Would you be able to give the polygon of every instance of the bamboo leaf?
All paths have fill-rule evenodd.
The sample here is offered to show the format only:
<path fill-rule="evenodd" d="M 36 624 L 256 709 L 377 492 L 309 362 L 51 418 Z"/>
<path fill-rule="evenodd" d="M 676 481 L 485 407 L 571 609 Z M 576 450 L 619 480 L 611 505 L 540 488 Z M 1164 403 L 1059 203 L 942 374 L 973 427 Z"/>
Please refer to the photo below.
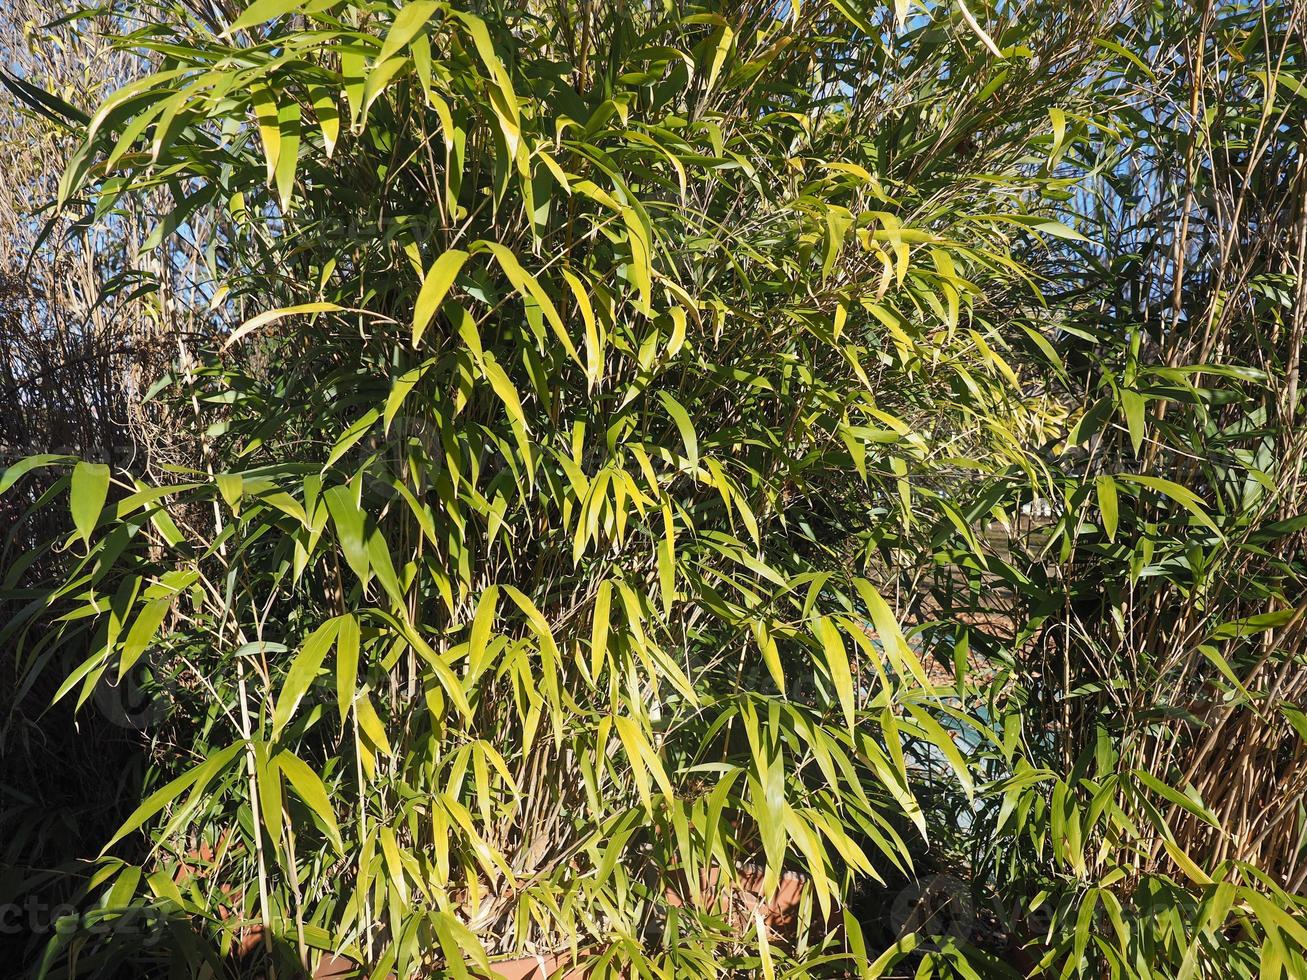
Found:
<path fill-rule="evenodd" d="M 377 58 L 378 64 L 383 63 L 395 55 L 413 40 L 440 7 L 434 0 L 419 0 L 405 4 L 396 15 L 388 32 Z"/>
<path fill-rule="evenodd" d="M 300 798 L 319 819 L 328 839 L 339 855 L 344 853 L 343 843 L 326 787 L 316 773 L 304 762 L 288 750 L 280 753 L 275 757 L 275 762 Z"/>
<path fill-rule="evenodd" d="M 401 408 L 405 400 L 429 368 L 430 364 L 423 364 L 406 372 L 394 380 L 391 391 L 388 397 L 383 415 L 384 431 L 388 434 L 393 420 Z"/>
<path fill-rule="evenodd" d="M 102 850 L 102 855 L 118 841 L 144 826 L 146 822 L 170 804 L 177 802 L 185 790 L 190 789 L 193 795 L 202 792 L 217 774 L 227 767 L 244 747 L 244 742 L 236 742 L 213 754 L 203 762 L 173 780 L 146 798 L 123 823 Z"/>
<path fill-rule="evenodd" d="M 698 439 L 688 413 L 682 404 L 668 392 L 659 390 L 658 394 L 681 436 L 689 466 L 691 472 L 697 470 L 699 458 Z"/>
<path fill-rule="evenodd" d="M 424 277 L 414 309 L 412 336 L 412 345 L 416 348 L 469 256 L 466 251 L 452 249 L 442 254 L 433 264 Z"/>
<path fill-rule="evenodd" d="M 843 713 L 846 726 L 852 731 L 855 723 L 855 703 L 853 683 L 846 650 L 839 632 L 834 622 L 828 617 L 818 617 L 814 628 L 818 639 L 821 644 L 827 667 Z"/>
<path fill-rule="evenodd" d="M 227 348 L 232 346 L 249 334 L 262 327 L 288 316 L 321 312 L 339 311 L 341 307 L 329 302 L 312 302 L 263 312 L 245 321 L 229 335 L 223 346 Z"/>
<path fill-rule="evenodd" d="M 1117 476 L 1117 480 L 1133 483 L 1152 489 L 1170 498 L 1190 512 L 1199 522 L 1213 531 L 1219 536 L 1223 537 L 1219 527 L 1205 509 L 1201 498 L 1187 488 L 1168 480 L 1158 477 L 1122 474 Z"/>
<path fill-rule="evenodd" d="M 340 485 L 326 491 L 323 496 L 345 558 L 350 567 L 362 582 L 366 583 L 370 570 L 369 554 L 364 535 L 364 514 L 358 504 L 355 487 Z"/>
<path fill-rule="evenodd" d="M 504 405 L 510 418 L 526 431 L 530 431 L 517 390 L 502 367 L 491 356 L 484 358 L 483 371 L 493 390 Z"/>
<path fill-rule="evenodd" d="M 0 495 L 4 494 L 25 474 L 39 468 L 72 461 L 72 457 L 55 454 L 41 454 L 26 457 L 0 471 Z"/>
<path fill-rule="evenodd" d="M 360 654 L 360 628 L 358 620 L 353 614 L 347 613 L 338 618 L 336 677 L 337 701 L 342 731 L 346 723 L 358 688 L 358 670 Z"/>
<path fill-rule="evenodd" d="M 155 598 L 144 604 L 133 623 L 123 644 L 119 664 L 119 679 L 122 680 L 144 653 L 150 644 L 172 605 L 172 598 Z"/>
<path fill-rule="evenodd" d="M 74 467 L 70 487 L 69 504 L 74 526 L 80 538 L 89 545 L 91 535 L 103 510 L 106 501 L 110 479 L 110 471 L 107 465 L 80 461 Z"/>
<path fill-rule="evenodd" d="M 593 682 L 597 684 L 604 664 L 608 657 L 608 638 L 612 588 L 611 582 L 605 579 L 599 583 L 593 612 L 590 645 L 590 673 Z"/>
<path fill-rule="evenodd" d="M 300 9 L 304 6 L 305 0 L 257 0 L 246 8 L 228 27 L 223 33 L 226 37 L 237 31 L 260 25 Z"/>
<path fill-rule="evenodd" d="M 484 668 L 484 663 L 496 614 L 499 590 L 497 586 L 491 585 L 483 592 L 478 604 L 469 635 L 468 661 L 470 678 L 476 678 Z"/>
<path fill-rule="evenodd" d="M 1095 486 L 1099 508 L 1102 519 L 1104 531 L 1110 540 L 1115 540 L 1116 532 L 1118 525 L 1118 496 L 1115 481 L 1109 476 L 1100 476 L 1095 479 Z"/>
<path fill-rule="evenodd" d="M 339 619 L 331 619 L 321 625 L 311 633 L 292 662 L 285 678 L 273 712 L 273 737 L 275 740 L 291 719 L 301 699 L 313 684 L 329 649 L 337 637 L 340 627 Z"/>
<path fill-rule="evenodd" d="M 290 209 L 294 186 L 294 179 L 298 163 L 301 135 L 301 110 L 298 102 L 288 101 L 277 108 L 277 125 L 279 133 L 279 152 L 276 158 L 274 179 L 281 211 L 286 214 Z"/>
<path fill-rule="evenodd" d="M 963 0 L 956 0 L 957 5 L 966 23 L 976 35 L 995 57 L 1002 59 L 1004 55 L 987 32 L 982 27 Z"/>

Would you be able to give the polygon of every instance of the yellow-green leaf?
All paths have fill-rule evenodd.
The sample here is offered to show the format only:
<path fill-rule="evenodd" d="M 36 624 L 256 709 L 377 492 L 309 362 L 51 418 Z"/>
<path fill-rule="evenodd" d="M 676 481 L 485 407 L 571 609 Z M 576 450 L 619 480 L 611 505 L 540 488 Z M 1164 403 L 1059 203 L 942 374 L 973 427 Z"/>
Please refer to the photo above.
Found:
<path fill-rule="evenodd" d="M 360 654 L 360 627 L 357 618 L 352 614 L 347 613 L 338 618 L 336 679 L 338 711 L 343 729 L 353 702 L 357 686 L 358 665 Z"/>
<path fill-rule="evenodd" d="M 418 0 L 403 7 L 395 17 L 377 58 L 377 63 L 382 63 L 396 54 L 417 35 L 440 5 L 432 0 Z"/>
<path fill-rule="evenodd" d="M 299 314 L 339 311 L 342 307 L 328 302 L 311 302 L 303 304 L 266 311 L 248 319 L 229 335 L 224 344 L 224 349 L 231 346 L 256 329 L 288 316 Z"/>
<path fill-rule="evenodd" d="M 313 683 L 325 657 L 339 630 L 339 619 L 331 619 L 319 626 L 306 640 L 291 665 L 277 699 L 273 715 L 273 738 L 277 736 L 291 719 L 298 704 Z"/>
<path fill-rule="evenodd" d="M 682 404 L 668 392 L 660 390 L 658 394 L 679 432 L 683 442 L 691 472 L 695 471 L 698 467 L 699 455 L 697 435 L 688 413 Z"/>
<path fill-rule="evenodd" d="M 299 9 L 304 5 L 305 0 L 257 0 L 246 8 L 230 25 L 222 34 L 228 36 L 236 31 L 259 25 Z"/>
<path fill-rule="evenodd" d="M 75 529 L 83 541 L 89 544 L 91 534 L 94 529 L 104 507 L 110 481 L 110 471 L 108 465 L 79 461 L 74 468 L 71 481 L 69 504 Z"/>
<path fill-rule="evenodd" d="M 412 344 L 416 347 L 470 254 L 460 249 L 451 249 L 440 256 L 432 265 L 423 280 L 414 309 Z"/>
<path fill-rule="evenodd" d="M 172 598 L 157 598 L 146 602 L 135 619 L 122 648 L 119 670 L 120 681 L 142 655 L 152 641 L 172 603 Z"/>
<path fill-rule="evenodd" d="M 820 617 L 816 622 L 814 630 L 822 646 L 824 657 L 847 726 L 852 732 L 855 722 L 855 699 L 853 682 L 847 653 L 840 633 L 833 620 L 828 617 Z"/>
<path fill-rule="evenodd" d="M 276 764 L 285 775 L 299 797 L 319 818 L 331 843 L 338 853 L 344 853 L 343 844 L 328 793 L 320 778 L 309 766 L 289 751 L 282 751 L 276 758 Z"/>
<path fill-rule="evenodd" d="M 1110 476 L 1103 475 L 1096 478 L 1095 483 L 1095 488 L 1104 530 L 1110 540 L 1114 540 L 1118 524 L 1118 495 L 1115 482 Z"/>

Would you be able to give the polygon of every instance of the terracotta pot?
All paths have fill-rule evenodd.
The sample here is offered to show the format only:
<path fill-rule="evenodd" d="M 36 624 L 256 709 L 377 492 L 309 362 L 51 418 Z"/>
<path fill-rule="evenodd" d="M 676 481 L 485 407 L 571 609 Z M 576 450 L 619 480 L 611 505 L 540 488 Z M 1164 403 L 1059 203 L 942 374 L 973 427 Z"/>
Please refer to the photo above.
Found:
<path fill-rule="evenodd" d="M 491 963 L 493 975 L 497 980 L 543 980 L 552 976 L 554 972 L 565 965 L 565 960 L 559 957 L 551 956 L 539 958 L 522 958 Z M 575 968 L 562 975 L 567 980 L 583 980 L 585 973 L 584 968 Z"/>
<path fill-rule="evenodd" d="M 766 925 L 771 932 L 787 936 L 792 935 L 797 927 L 800 902 L 808 883 L 805 878 L 789 873 L 782 876 L 774 895 L 766 897 L 763 885 L 765 874 L 763 870 L 747 867 L 740 869 L 737 882 L 719 886 L 719 869 L 714 867 L 706 870 L 702 885 L 702 894 L 705 901 L 722 903 L 729 921 L 739 929 L 752 929 L 755 912 L 761 912 Z M 669 904 L 681 908 L 685 903 L 683 897 L 670 889 L 666 893 Z"/>

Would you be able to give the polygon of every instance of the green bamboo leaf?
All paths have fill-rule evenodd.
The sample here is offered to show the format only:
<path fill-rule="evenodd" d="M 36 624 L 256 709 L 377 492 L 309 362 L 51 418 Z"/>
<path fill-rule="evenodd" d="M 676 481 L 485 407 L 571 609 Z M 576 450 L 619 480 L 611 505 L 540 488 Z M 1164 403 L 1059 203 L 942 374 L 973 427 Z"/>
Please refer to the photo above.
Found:
<path fill-rule="evenodd" d="M 1240 895 L 1263 925 L 1279 930 L 1291 936 L 1300 949 L 1307 949 L 1307 929 L 1293 916 L 1270 899 L 1252 887 L 1239 888 Z M 1280 975 L 1276 970 L 1271 976 Z"/>
<path fill-rule="evenodd" d="M 1118 496 L 1115 482 L 1112 477 L 1104 475 L 1095 478 L 1095 488 L 1104 530 L 1110 541 L 1115 539 L 1118 522 Z"/>
<path fill-rule="evenodd" d="M 920 728 L 925 739 L 938 748 L 953 769 L 959 780 L 968 799 L 973 799 L 975 791 L 970 765 L 957 746 L 955 738 L 960 737 L 948 731 L 921 706 L 908 702 L 907 709 Z"/>
<path fill-rule="evenodd" d="M 776 974 L 772 955 L 767 926 L 761 908 L 755 908 L 753 915 L 753 920 L 755 928 L 755 936 L 758 946 L 761 971 L 765 980 L 775 980 Z"/>
<path fill-rule="evenodd" d="M 0 471 L 0 495 L 4 494 L 24 475 L 32 470 L 49 466 L 73 461 L 73 457 L 54 454 L 42 454 L 24 458 Z"/>
<path fill-rule="evenodd" d="M 380 749 L 388 755 L 394 754 L 389 742 L 384 725 L 373 704 L 370 695 L 360 692 L 353 701 L 359 728 L 376 747 Z"/>
<path fill-rule="evenodd" d="M 340 435 L 322 467 L 324 472 L 335 464 L 369 432 L 374 424 L 382 416 L 382 411 L 374 407 L 370 409 L 361 416 Z"/>
<path fill-rule="evenodd" d="M 888 948 L 874 961 L 870 963 L 864 976 L 868 978 L 878 978 L 885 975 L 885 971 L 899 961 L 912 953 L 921 941 L 917 933 L 913 932 L 904 937 Z"/>
<path fill-rule="evenodd" d="M 1167 852 L 1182 872 L 1196 884 L 1202 886 L 1213 885 L 1213 880 L 1179 845 L 1168 839 L 1164 839 L 1163 844 Z"/>
<path fill-rule="evenodd" d="M 436 652 L 419 634 L 409 622 L 391 617 L 390 621 L 395 625 L 404 639 L 423 659 L 432 670 L 445 693 L 461 716 L 466 719 L 471 717 L 472 711 L 460 681 L 442 655 Z M 370 704 L 363 707 L 370 711 Z M 380 726 L 379 720 L 375 723 Z"/>
<path fill-rule="evenodd" d="M 326 302 L 311 302 L 264 312 L 248 319 L 229 335 L 223 346 L 227 348 L 232 346 L 252 332 L 268 324 L 292 315 L 322 312 L 338 311 L 342 308 L 335 304 Z"/>
<path fill-rule="evenodd" d="M 275 849 L 280 841 L 283 824 L 283 799 L 281 775 L 279 768 L 272 764 L 268 743 L 258 742 L 253 745 L 255 759 L 256 781 L 258 795 L 259 815 L 269 841 Z"/>
<path fill-rule="evenodd" d="M 487 353 L 483 362 L 483 371 L 493 390 L 503 403 L 511 419 L 526 431 L 530 431 L 517 391 L 505 371 L 491 355 Z"/>
<path fill-rule="evenodd" d="M 235 515 L 239 515 L 240 502 L 245 493 L 244 478 L 239 474 L 221 473 L 215 475 L 214 480 L 221 496 Z"/>
<path fill-rule="evenodd" d="M 553 632 L 548 622 L 530 597 L 516 587 L 505 585 L 503 589 L 526 616 L 536 634 L 542 648 L 552 660 L 556 662 L 558 658 L 558 650 Z"/>
<path fill-rule="evenodd" d="M 151 818 L 170 804 L 179 801 L 182 794 L 189 788 L 194 796 L 202 792 L 217 774 L 227 767 L 244 747 L 245 743 L 238 741 L 215 753 L 198 765 L 170 782 L 146 798 L 123 823 L 101 852 L 102 856 L 117 842 L 140 828 Z"/>
<path fill-rule="evenodd" d="M 507 278 L 522 298 L 536 303 L 570 358 L 579 365 L 584 364 L 567 332 L 561 317 L 552 299 L 535 276 L 522 267 L 515 254 L 502 244 L 482 240 L 478 246 L 491 252 Z"/>
<path fill-rule="evenodd" d="M 1171 481 L 1151 476 L 1121 474 L 1115 478 L 1119 481 L 1124 481 L 1150 488 L 1170 498 L 1190 512 L 1199 522 L 1223 538 L 1219 527 L 1205 509 L 1203 502 L 1193 491 Z"/>
<path fill-rule="evenodd" d="M 827 208 L 824 218 L 826 229 L 825 243 L 826 243 L 822 269 L 822 279 L 827 278 L 834 269 L 844 245 L 846 234 L 853 221 L 853 216 L 847 208 L 834 205 Z"/>
<path fill-rule="evenodd" d="M 394 604 L 396 609 L 403 612 L 405 608 L 405 595 L 391 556 L 388 541 L 379 529 L 375 529 L 368 535 L 367 546 L 368 564 L 371 571 Z"/>
<path fill-rule="evenodd" d="M 273 712 L 273 739 L 277 737 L 291 719 L 301 699 L 313 684 L 329 649 L 336 639 L 340 626 L 339 619 L 331 619 L 319 626 L 305 641 L 292 663 L 284 681 Z"/>
<path fill-rule="evenodd" d="M 634 208 L 622 208 L 623 220 L 628 232 L 628 242 L 631 253 L 631 264 L 628 268 L 628 273 L 637 289 L 637 308 L 647 315 L 652 315 L 652 241 L 648 231 Z"/>
<path fill-rule="evenodd" d="M 705 90 L 710 92 L 714 87 L 719 77 L 735 39 L 734 31 L 724 22 L 718 29 L 711 60 Z"/>
<path fill-rule="evenodd" d="M 511 133 L 519 122 L 519 108 L 509 72 L 497 54 L 484 21 L 473 14 L 462 11 L 451 11 L 463 24 L 471 37 L 478 56 L 497 84 L 498 103 L 495 109 L 504 115 L 504 121 L 509 127 L 505 135 L 510 137 L 510 154 L 516 154 Z"/>
<path fill-rule="evenodd" d="M 367 74 L 363 88 L 361 114 L 359 121 L 359 128 L 364 127 L 372 105 L 382 96 L 393 81 L 412 63 L 410 58 L 402 57 L 393 57 L 375 64 Z"/>
<path fill-rule="evenodd" d="M 846 726 L 852 731 L 855 723 L 855 699 L 853 682 L 847 653 L 840 633 L 834 622 L 828 617 L 818 617 L 814 626 L 814 631 L 823 651 L 824 658 L 843 713 Z"/>
<path fill-rule="evenodd" d="M 155 898 L 172 902 L 174 906 L 179 909 L 193 911 L 195 906 L 184 897 L 169 871 L 161 869 L 146 877 L 147 884 Z"/>
<path fill-rule="evenodd" d="M 491 585 L 483 592 L 478 604 L 469 635 L 468 657 L 469 661 L 469 678 L 477 678 L 484 668 L 484 662 L 496 614 L 499 590 L 497 586 Z"/>
<path fill-rule="evenodd" d="M 935 689 L 928 679 L 920 662 L 909 646 L 900 628 L 896 617 L 874 585 L 865 579 L 857 578 L 854 582 L 855 587 L 867 606 L 883 651 L 901 672 L 910 674 L 928 693 L 935 694 Z"/>
<path fill-rule="evenodd" d="M 400 854 L 398 842 L 391 828 L 383 824 L 379 829 L 379 838 L 384 859 L 387 867 L 389 884 L 394 888 L 402 905 L 407 906 L 409 899 L 408 887 L 403 863 Z"/>
<path fill-rule="evenodd" d="M 1048 156 L 1049 167 L 1054 167 L 1061 152 L 1066 133 L 1066 114 L 1060 107 L 1050 107 L 1048 111 L 1053 137 Z"/>
<path fill-rule="evenodd" d="M 349 485 L 339 485 L 326 491 L 323 496 L 345 558 L 350 567 L 364 584 L 368 581 L 370 569 L 368 551 L 364 533 L 365 516 L 358 503 L 357 488 Z"/>
<path fill-rule="evenodd" d="M 485 949 L 477 936 L 454 915 L 439 910 L 433 914 L 431 919 L 446 962 L 457 980 L 471 976 L 463 963 L 469 959 L 480 975 L 492 976 L 494 972 Z"/>
<path fill-rule="evenodd" d="M 89 545 L 91 535 L 103 510 L 106 501 L 110 479 L 110 471 L 107 465 L 79 461 L 74 468 L 70 488 L 69 504 L 75 529 L 83 541 Z"/>
<path fill-rule="evenodd" d="M 1148 788 L 1171 803 L 1196 817 L 1216 830 L 1221 831 L 1221 825 L 1217 819 L 1201 802 L 1166 784 L 1146 770 L 1136 769 L 1130 773 Z"/>
<path fill-rule="evenodd" d="M 259 81 L 250 87 L 251 104 L 254 111 L 263 146 L 266 171 L 266 183 L 270 185 L 274 184 L 281 153 L 281 130 L 279 120 L 279 109 L 274 92 L 265 84 Z"/>
<path fill-rule="evenodd" d="M 433 0 L 419 0 L 406 4 L 396 15 L 388 32 L 377 59 L 378 63 L 385 62 L 413 40 L 441 5 Z"/>
<path fill-rule="evenodd" d="M 1092 43 L 1123 57 L 1150 79 L 1155 81 L 1157 76 L 1153 71 L 1138 55 L 1116 42 L 1103 38 L 1093 38 Z"/>
<path fill-rule="evenodd" d="M 320 820 L 327 837 L 338 854 L 344 854 L 344 846 L 327 791 L 322 781 L 312 769 L 287 749 L 276 756 L 275 762 L 300 798 Z"/>
<path fill-rule="evenodd" d="M 668 799 L 674 798 L 675 794 L 662 762 L 635 719 L 625 716 L 615 716 L 612 720 L 630 762 L 644 806 L 648 809 L 652 807 L 650 776 L 658 784 L 660 789 Z"/>
<path fill-rule="evenodd" d="M 670 617 L 675 598 L 676 586 L 676 529 L 671 506 L 665 503 L 662 509 L 664 524 L 664 533 L 658 544 L 657 554 L 659 585 L 664 615 Z"/>
<path fill-rule="evenodd" d="M 274 174 L 274 181 L 282 214 L 289 212 L 294 188 L 294 180 L 298 162 L 301 137 L 301 109 L 298 103 L 292 100 L 288 100 L 277 108 L 277 125 L 279 133 L 279 147 Z"/>
<path fill-rule="evenodd" d="M 301 9 L 307 0 L 257 0 L 251 4 L 222 32 L 222 36 L 229 36 L 236 31 L 263 24 Z"/>
<path fill-rule="evenodd" d="M 358 620 L 354 614 L 346 613 L 338 618 L 336 677 L 337 701 L 342 731 L 346 723 L 357 691 L 358 669 L 360 654 L 360 628 Z"/>
<path fill-rule="evenodd" d="M 391 430 L 391 422 L 395 421 L 395 416 L 404 405 L 404 401 L 429 368 L 431 363 L 423 363 L 400 375 L 391 385 L 391 392 L 386 398 L 386 411 L 382 415 L 383 429 L 388 435 Z"/>
<path fill-rule="evenodd" d="M 592 682 L 597 683 L 608 654 L 607 650 L 612 588 L 612 583 L 606 579 L 599 583 L 593 612 L 590 645 L 590 670 Z"/>
<path fill-rule="evenodd" d="M 672 395 L 668 391 L 659 390 L 658 395 L 680 433 L 691 472 L 697 471 L 699 460 L 698 439 L 689 415 L 683 405 Z"/>
<path fill-rule="evenodd" d="M 1090 931 L 1093 924 L 1093 917 L 1097 907 L 1099 891 L 1095 888 L 1089 888 L 1081 895 L 1073 936 L 1073 949 L 1072 960 L 1077 963 L 1084 962 L 1084 955 L 1090 939 Z"/>
<path fill-rule="evenodd" d="M 153 639 L 172 604 L 172 598 L 156 598 L 145 603 L 138 614 L 122 646 L 119 668 L 119 677 L 120 681 L 141 657 Z"/>
<path fill-rule="evenodd" d="M 1239 637 L 1251 636 L 1264 631 L 1288 625 L 1296 621 L 1305 611 L 1301 608 L 1286 608 L 1239 618 L 1222 623 L 1211 632 L 1210 638 L 1214 640 L 1223 640 Z"/>
<path fill-rule="evenodd" d="M 414 309 L 412 344 L 416 348 L 469 256 L 467 251 L 452 249 L 442 254 L 432 265 L 424 277 Z"/>
<path fill-rule="evenodd" d="M 314 113 L 323 136 L 325 154 L 329 160 L 333 156 L 339 136 L 340 121 L 335 90 L 324 85 L 310 85 L 309 94 Z"/>
<path fill-rule="evenodd" d="M 346 45 L 341 47 L 339 55 L 343 89 L 350 112 L 352 130 L 358 131 L 362 130 L 362 115 L 367 75 L 365 49 L 359 45 Z"/>
<path fill-rule="evenodd" d="M 1122 411 L 1125 417 L 1133 451 L 1137 458 L 1146 436 L 1145 419 L 1146 400 L 1143 395 L 1132 389 L 1123 389 L 1119 392 Z"/>
<path fill-rule="evenodd" d="M 779 691 L 784 695 L 786 691 L 786 683 L 783 667 L 775 639 L 764 622 L 758 621 L 753 624 L 753 633 L 766 666 Z"/>

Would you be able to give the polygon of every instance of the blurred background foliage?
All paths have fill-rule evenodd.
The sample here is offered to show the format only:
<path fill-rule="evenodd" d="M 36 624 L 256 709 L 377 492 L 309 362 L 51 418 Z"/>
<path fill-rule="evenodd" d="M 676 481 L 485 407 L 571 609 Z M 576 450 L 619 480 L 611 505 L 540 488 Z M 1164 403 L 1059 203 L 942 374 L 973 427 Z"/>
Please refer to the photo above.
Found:
<path fill-rule="evenodd" d="M 595 977 L 1297 977 L 1307 975 L 1307 753 L 1300 364 L 1307 309 L 1304 4 L 1280 2 L 700 2 L 289 0 L 132 0 L 52 11 L 23 0 L 0 15 L 6 56 L 0 250 L 0 479 L 4 929 L 13 962 L 41 976 L 302 976 L 331 967 L 372 976 L 490 976 L 495 962 L 523 954 Z M 799 894 L 788 922 L 739 896 Z"/>

